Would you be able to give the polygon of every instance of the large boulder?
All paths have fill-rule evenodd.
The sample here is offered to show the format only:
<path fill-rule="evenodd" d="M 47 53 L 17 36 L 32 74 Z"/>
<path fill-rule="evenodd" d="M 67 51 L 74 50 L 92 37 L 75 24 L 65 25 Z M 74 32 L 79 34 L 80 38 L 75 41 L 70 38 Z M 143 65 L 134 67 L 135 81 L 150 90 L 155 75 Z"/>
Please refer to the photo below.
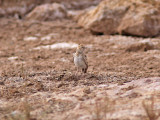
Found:
<path fill-rule="evenodd" d="M 115 33 L 124 34 L 138 36 L 146 37 L 150 37 L 158 35 L 160 30 L 160 11 L 158 6 L 160 2 L 155 0 L 147 0 L 149 1 L 143 0 L 107 0 L 103 1 L 95 8 L 86 12 L 85 14 L 79 16 L 77 21 L 79 25 L 85 27 L 83 28 L 89 29 L 94 33 L 113 34 L 117 34 Z"/>
<path fill-rule="evenodd" d="M 26 19 L 29 20 L 35 20 L 44 21 L 48 21 L 58 19 L 66 18 L 67 16 L 67 11 L 63 5 L 56 3 L 52 3 L 54 4 L 46 4 L 38 6 L 26 16 Z"/>

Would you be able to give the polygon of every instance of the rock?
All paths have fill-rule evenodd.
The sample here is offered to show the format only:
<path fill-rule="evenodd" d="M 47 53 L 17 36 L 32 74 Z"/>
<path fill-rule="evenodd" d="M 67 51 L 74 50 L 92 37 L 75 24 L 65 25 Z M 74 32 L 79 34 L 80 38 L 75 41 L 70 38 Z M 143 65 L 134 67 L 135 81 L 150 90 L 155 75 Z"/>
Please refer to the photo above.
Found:
<path fill-rule="evenodd" d="M 76 21 L 88 11 L 96 7 L 94 6 L 92 6 L 85 9 L 81 10 L 69 10 L 68 13 L 68 17 L 74 19 Z"/>
<path fill-rule="evenodd" d="M 4 11 L 1 7 L 0 10 L 0 17 L 2 17 L 6 14 L 5 9 Z"/>
<path fill-rule="evenodd" d="M 119 33 L 138 36 L 147 37 L 153 37 L 159 34 L 160 27 L 159 22 L 160 24 L 160 16 L 159 18 L 160 13 L 159 13 L 160 11 L 156 6 L 146 2 L 146 3 L 144 2 L 134 3 L 134 1 L 130 7 L 129 11 L 127 13 L 124 17 L 119 27 L 118 28 Z M 157 3 L 158 5 L 158 2 Z"/>
<path fill-rule="evenodd" d="M 70 9 L 75 10 L 80 10 L 85 9 L 89 7 L 98 5 L 102 0 L 82 0 L 84 1 L 80 0 L 61 0 L 63 1 L 57 0 L 56 2 L 63 4 L 66 8 L 72 10 Z"/>
<path fill-rule="evenodd" d="M 44 4 L 46 4 L 57 3 L 62 5 L 67 9 L 74 11 L 75 10 L 80 10 L 85 9 L 89 7 L 98 5 L 102 0 L 87 0 L 83 1 L 79 0 L 27 0 L 29 1 L 25 0 L 22 0 L 17 2 L 16 0 L 11 0 L 13 1 L 7 0 L 0 0 L 0 6 L 1 4 L 0 9 L 0 18 L 3 17 L 14 17 L 18 19 L 22 19 L 31 11 L 37 6 Z M 2 1 L 4 2 L 1 3 L 1 1 Z"/>
<path fill-rule="evenodd" d="M 100 3 L 97 7 L 93 9 L 88 11 L 84 14 L 79 17 L 77 17 L 78 19 L 78 24 L 89 30 L 95 34 L 95 33 L 100 34 L 100 33 L 107 34 L 117 34 L 115 33 L 124 34 L 138 36 L 146 37 L 150 37 L 158 35 L 160 30 L 160 11 L 158 7 L 157 7 L 160 3 L 159 1 L 154 1 L 156 0 L 151 1 L 139 0 L 112 0 L 105 0 Z"/>
<path fill-rule="evenodd" d="M 126 49 L 126 51 L 130 52 L 143 51 L 153 50 L 154 49 L 154 45 L 150 42 L 146 42 L 148 41 L 144 42 L 140 42 L 129 45 Z"/>
<path fill-rule="evenodd" d="M 67 17 L 68 16 L 70 18 L 77 20 L 76 16 L 77 17 L 79 17 L 82 13 L 86 13 L 85 12 L 84 10 L 69 10 L 68 13 Z"/>
<path fill-rule="evenodd" d="M 44 21 L 48 21 L 58 19 L 66 18 L 67 16 L 67 12 L 64 6 L 60 4 L 56 3 L 52 3 L 54 4 L 46 4 L 38 6 L 26 16 L 26 19 L 29 20 L 35 20 Z"/>
<path fill-rule="evenodd" d="M 90 88 L 86 88 L 82 91 L 86 94 L 90 94 L 91 92 Z"/>
<path fill-rule="evenodd" d="M 114 6 L 112 5 L 113 1 L 111 2 L 106 1 L 102 1 L 97 7 L 91 10 L 90 10 L 83 15 L 79 16 L 81 17 L 76 17 L 79 18 L 78 23 L 79 25 L 91 30 L 92 32 L 108 34 L 115 34 L 117 32 L 117 28 L 120 23 L 122 16 L 124 16 L 127 11 L 128 7 L 115 8 L 117 7 L 111 8 Z M 115 1 L 119 2 L 117 0 Z"/>
<path fill-rule="evenodd" d="M 23 19 L 24 16 L 29 12 L 36 6 L 43 2 L 42 0 L 41 1 L 33 0 L 29 0 L 27 1 L 23 0 L 19 1 L 13 0 L 11 1 L 7 0 L 3 0 L 3 1 L 0 6 L 0 18 L 3 17 L 14 17 L 19 19 Z"/>

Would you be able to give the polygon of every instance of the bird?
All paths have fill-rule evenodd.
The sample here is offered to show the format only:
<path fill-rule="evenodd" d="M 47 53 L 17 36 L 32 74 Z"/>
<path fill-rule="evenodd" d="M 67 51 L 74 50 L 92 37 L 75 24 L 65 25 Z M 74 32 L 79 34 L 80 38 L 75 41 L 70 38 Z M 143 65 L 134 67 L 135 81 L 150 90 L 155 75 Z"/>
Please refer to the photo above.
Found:
<path fill-rule="evenodd" d="M 82 72 L 85 73 L 87 72 L 88 66 L 87 58 L 84 52 L 85 48 L 82 44 L 79 44 L 77 47 L 76 51 L 73 55 L 74 59 L 74 63 L 77 68 L 77 71 L 78 73 L 80 68 Z"/>

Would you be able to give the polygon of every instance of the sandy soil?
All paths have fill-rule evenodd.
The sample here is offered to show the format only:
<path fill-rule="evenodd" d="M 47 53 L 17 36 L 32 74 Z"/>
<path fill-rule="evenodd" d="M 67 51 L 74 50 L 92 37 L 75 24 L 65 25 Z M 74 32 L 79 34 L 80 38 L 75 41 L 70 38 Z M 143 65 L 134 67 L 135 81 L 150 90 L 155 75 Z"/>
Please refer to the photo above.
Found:
<path fill-rule="evenodd" d="M 61 100 L 57 101 L 52 99 L 51 103 L 47 104 L 42 100 L 48 100 L 51 93 L 56 95 L 61 94 L 64 98 L 65 94 L 69 94 L 81 88 L 87 93 L 90 92 L 87 88 L 103 85 L 109 85 L 118 83 L 119 86 L 140 78 L 156 77 L 160 77 L 160 52 L 159 47 L 160 43 L 159 38 L 141 38 L 117 35 L 93 35 L 87 30 L 85 30 L 77 25 L 74 21 L 67 19 L 48 22 L 29 21 L 12 19 L 1 18 L 0 27 L 0 75 L 1 73 L 0 82 L 0 90 L 1 88 L 0 96 L 0 119 L 8 119 L 8 116 L 16 110 L 24 111 L 28 108 L 21 106 L 22 101 L 26 98 L 31 107 L 31 119 L 63 119 L 58 117 L 62 114 L 64 119 L 78 119 L 81 115 L 67 117 L 67 111 L 71 110 L 76 107 L 77 103 L 71 102 L 68 100 Z M 76 69 L 73 63 L 73 53 L 75 52 L 75 48 L 57 48 L 53 49 L 47 48 L 34 49 L 40 46 L 45 46 L 63 42 L 70 43 L 82 44 L 86 46 L 86 53 L 88 58 L 89 68 L 86 74 L 76 73 Z M 150 50 L 144 49 L 137 50 L 136 52 L 128 52 L 127 49 L 134 44 L 140 42 L 147 42 L 155 47 Z M 97 98 L 97 95 L 86 96 L 80 97 L 79 93 L 74 93 L 78 96 L 78 100 L 84 102 L 89 99 Z M 36 112 L 40 110 L 40 109 L 46 112 L 43 116 L 40 112 Z M 43 95 L 39 99 L 39 92 Z M 58 104 L 60 107 L 56 108 Z M 37 97 L 32 98 L 33 96 Z"/>

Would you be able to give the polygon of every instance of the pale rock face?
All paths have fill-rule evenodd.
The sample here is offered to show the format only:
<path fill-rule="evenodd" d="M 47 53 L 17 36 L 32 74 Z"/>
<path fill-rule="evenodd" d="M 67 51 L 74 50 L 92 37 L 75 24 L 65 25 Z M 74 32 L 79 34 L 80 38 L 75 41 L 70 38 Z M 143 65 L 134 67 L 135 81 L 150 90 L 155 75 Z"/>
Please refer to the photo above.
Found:
<path fill-rule="evenodd" d="M 160 2 L 156 1 L 148 1 L 146 2 L 142 0 L 105 0 L 100 3 L 97 7 L 91 10 L 89 10 L 84 14 L 79 17 L 76 17 L 79 19 L 77 20 L 79 25 L 84 27 L 84 28 L 88 29 L 94 33 L 113 34 L 117 33 L 122 34 L 134 35 L 139 36 L 146 37 L 150 37 L 158 35 L 160 30 L 160 11 L 158 8 L 158 4 L 160 4 Z"/>
<path fill-rule="evenodd" d="M 67 11 L 63 5 L 56 3 L 52 3 L 54 4 L 46 4 L 38 6 L 26 16 L 27 21 L 28 20 L 32 19 L 30 20 L 35 20 L 46 21 L 65 18 L 67 17 Z"/>
<path fill-rule="evenodd" d="M 102 2 L 95 8 L 89 11 L 85 14 L 79 18 L 78 23 L 80 25 L 86 27 L 84 28 L 89 28 L 91 31 L 100 33 L 101 32 L 105 34 L 112 34 L 116 33 L 116 30 L 118 26 L 119 25 L 121 20 L 119 20 L 123 18 L 119 16 L 124 16 L 125 13 L 127 9 L 127 7 L 121 8 L 123 7 L 119 8 L 111 8 L 111 5 L 106 1 L 104 1 Z M 111 3 L 112 5 L 112 2 Z"/>

